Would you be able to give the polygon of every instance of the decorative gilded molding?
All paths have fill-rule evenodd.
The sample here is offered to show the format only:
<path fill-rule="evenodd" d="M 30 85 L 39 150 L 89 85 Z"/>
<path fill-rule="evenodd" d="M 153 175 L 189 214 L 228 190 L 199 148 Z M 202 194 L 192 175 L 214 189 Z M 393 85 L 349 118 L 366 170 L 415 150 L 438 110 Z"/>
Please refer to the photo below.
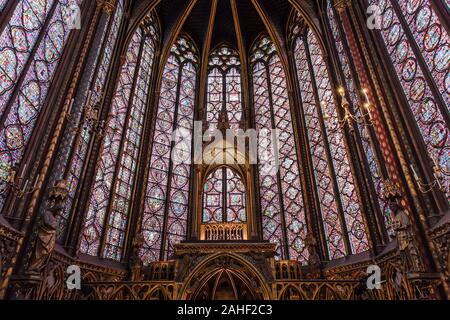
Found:
<path fill-rule="evenodd" d="M 116 7 L 116 0 L 95 0 L 97 1 L 97 5 L 102 9 L 109 15 L 112 15 Z"/>
<path fill-rule="evenodd" d="M 127 274 L 127 270 L 123 269 L 119 269 L 103 265 L 99 265 L 91 263 L 78 259 L 68 256 L 63 253 L 56 251 L 53 252 L 52 259 L 54 262 L 61 263 L 68 266 L 75 264 L 80 267 L 82 271 L 82 275 L 88 274 L 89 272 L 94 273 L 102 274 L 105 276 L 113 277 L 124 280 Z"/>
<path fill-rule="evenodd" d="M 334 5 L 338 12 L 342 12 L 346 10 L 352 3 L 352 0 L 334 0 Z"/>
<path fill-rule="evenodd" d="M 0 238 L 5 238 L 14 241 L 18 241 L 22 238 L 23 234 L 16 230 L 12 228 L 2 224 L 0 224 Z"/>
<path fill-rule="evenodd" d="M 88 297 L 88 298 L 96 300 L 137 300 L 141 301 L 156 300 L 173 300 L 177 299 L 178 294 L 181 284 L 172 282 L 149 282 L 125 283 L 103 282 L 105 283 L 89 283 L 87 284 L 92 290 Z"/>
<path fill-rule="evenodd" d="M 450 238 L 450 216 L 449 218 L 450 213 L 449 213 L 443 218 L 442 222 L 437 224 L 437 226 L 430 230 L 429 234 L 430 236 L 433 240 L 437 239 L 441 237 L 449 236 Z"/>
<path fill-rule="evenodd" d="M 243 253 L 250 252 L 260 252 L 275 253 L 276 244 L 270 243 L 250 243 L 246 242 L 234 243 L 213 243 L 197 242 L 195 243 L 181 243 L 175 245 L 175 255 L 178 256 L 189 253 L 194 253 L 198 252 L 204 254 L 210 253 L 225 252 Z"/>
<path fill-rule="evenodd" d="M 384 199 L 388 199 L 393 200 L 400 199 L 402 196 L 402 194 L 400 186 L 395 182 L 391 180 L 385 180 L 383 183 L 383 189 L 382 191 Z"/>

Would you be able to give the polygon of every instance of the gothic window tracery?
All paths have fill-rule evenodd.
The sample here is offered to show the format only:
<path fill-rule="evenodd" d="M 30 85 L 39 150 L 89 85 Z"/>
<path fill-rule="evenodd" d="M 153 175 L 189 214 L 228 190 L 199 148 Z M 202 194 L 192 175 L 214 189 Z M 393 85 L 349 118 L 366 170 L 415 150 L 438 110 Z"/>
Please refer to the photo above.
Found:
<path fill-rule="evenodd" d="M 71 110 L 77 114 L 77 122 L 82 124 L 80 131 L 75 138 L 71 142 L 73 148 L 69 157 L 64 163 L 69 192 L 64 209 L 58 217 L 58 234 L 59 240 L 62 240 L 66 232 L 67 225 L 71 215 L 76 195 L 79 190 L 81 177 L 87 155 L 88 157 L 89 146 L 93 136 L 93 128 L 89 121 L 88 117 L 92 116 L 92 108 L 99 106 L 106 86 L 107 75 L 111 65 L 113 52 L 118 38 L 119 28 L 124 14 L 123 0 L 117 2 L 116 8 L 114 14 L 108 17 L 108 22 L 105 27 L 101 38 L 102 45 L 98 47 L 98 56 L 96 60 L 97 67 L 93 69 L 90 79 L 89 90 L 82 92 L 82 101 L 84 102 L 79 104 L 86 109 Z M 67 152 L 65 149 L 61 149 L 59 157 L 64 157 Z M 156 30 L 153 26 L 155 39 L 156 37 Z M 90 111 L 86 108 L 91 108 Z"/>
<path fill-rule="evenodd" d="M 0 37 L 0 156 L 0 208 L 2 208 L 8 192 L 6 182 L 13 166 L 25 168 L 22 159 L 29 142 L 39 116 L 47 100 L 47 96 L 68 39 L 70 32 L 64 18 L 64 12 L 73 1 L 65 0 L 58 1 L 48 0 L 21 0 L 16 3 L 11 16 Z M 82 1 L 76 0 L 76 4 L 81 5 Z"/>
<path fill-rule="evenodd" d="M 104 137 L 85 220 L 85 225 L 81 241 L 80 252 L 95 256 L 99 255 L 103 257 L 119 261 L 121 260 L 129 218 L 133 190 L 145 116 L 157 41 L 155 25 L 149 25 L 138 27 L 134 34 L 128 47 L 124 64 L 121 69 L 105 130 Z"/>
<path fill-rule="evenodd" d="M 302 108 L 305 118 L 310 149 L 311 149 L 316 188 L 320 201 L 321 216 L 330 259 L 335 259 L 348 255 L 367 251 L 369 247 L 364 218 L 361 211 L 361 207 L 357 192 L 344 137 L 344 131 L 339 127 L 337 103 L 335 99 L 325 60 L 320 45 L 314 33 L 310 30 L 294 24 L 292 27 L 294 36 L 293 43 L 294 58 L 301 98 Z"/>
<path fill-rule="evenodd" d="M 382 19 L 380 33 L 395 71 L 408 102 L 409 107 L 424 141 L 431 163 L 438 163 L 446 173 L 450 172 L 450 158 L 449 154 L 450 144 L 449 124 L 450 96 L 450 38 L 429 0 L 418 0 L 402 1 L 386 0 L 380 1 L 370 0 L 371 4 L 379 5 Z M 443 184 L 447 198 L 450 202 L 450 179 L 444 179 Z"/>
<path fill-rule="evenodd" d="M 189 139 L 172 141 L 171 135 L 175 128 L 191 135 L 193 129 L 194 109 L 197 84 L 197 72 L 199 63 L 197 50 L 189 39 L 184 36 L 180 36 L 172 48 L 167 62 L 164 67 L 156 118 L 156 123 L 153 135 L 153 143 L 145 197 L 144 211 L 142 221 L 142 231 L 144 242 L 141 252 L 141 258 L 144 263 L 168 259 L 173 254 L 173 246 L 186 237 L 191 175 L 191 143 Z M 170 156 L 174 153 L 178 154 L 181 161 L 173 162 Z"/>
<path fill-rule="evenodd" d="M 207 123 L 211 126 L 216 126 L 219 119 L 220 112 L 224 109 L 227 113 L 229 125 L 236 130 L 239 126 L 242 114 L 242 108 L 241 103 L 242 99 L 242 95 L 239 54 L 232 48 L 224 44 L 220 46 L 210 54 L 209 63 L 208 86 L 207 113 Z"/>
<path fill-rule="evenodd" d="M 308 253 L 305 243 L 307 231 L 302 192 L 299 161 L 298 162 L 291 110 L 287 88 L 286 76 L 284 68 L 273 43 L 267 36 L 261 36 L 255 43 L 251 51 L 252 81 L 253 86 L 256 129 L 260 131 L 265 129 L 270 130 L 274 128 L 279 130 L 279 154 L 270 154 L 271 158 L 279 156 L 280 162 L 279 170 L 267 170 L 263 162 L 259 161 L 259 182 L 263 231 L 265 239 L 277 244 L 278 258 L 298 260 L 304 263 L 308 260 Z"/>
<path fill-rule="evenodd" d="M 50 180 L 65 177 L 68 183 L 69 193 L 64 209 L 58 216 L 58 239 L 62 242 L 75 212 L 86 212 L 80 247 L 82 253 L 120 261 L 126 239 L 138 176 L 139 161 L 145 157 L 149 164 L 142 170 L 145 198 L 139 223 L 144 239 L 141 257 L 145 263 L 172 258 L 174 244 L 186 239 L 193 172 L 190 162 L 176 164 L 171 157 L 174 153 L 186 159 L 191 159 L 191 140 L 171 141 L 174 128 L 192 134 L 198 83 L 199 56 L 193 42 L 184 34 L 177 39 L 163 68 L 160 89 L 156 93 L 155 119 L 149 130 L 150 155 L 142 155 L 144 124 L 154 106 L 149 107 L 151 79 L 156 79 L 153 66 L 159 41 L 158 25 L 151 14 L 133 35 L 120 70 L 111 105 L 101 106 L 119 37 L 122 20 L 125 16 L 124 0 L 119 0 L 104 29 L 93 68 L 89 72 L 87 91 L 77 88 L 78 104 L 69 122 L 82 123 L 87 119 L 87 107 L 100 106 L 109 110 L 97 110 L 104 118 L 105 137 L 101 137 L 94 171 L 84 176 L 96 132 L 88 125 L 81 126 L 76 138 L 59 150 L 64 156 Z M 257 180 L 264 238 L 277 243 L 278 259 L 291 259 L 306 263 L 309 257 L 306 245 L 307 223 L 302 186 L 314 188 L 311 207 L 318 209 L 319 231 L 325 238 L 328 258 L 332 260 L 368 251 L 369 244 L 364 208 L 357 186 L 366 187 L 356 174 L 348 143 L 348 131 L 339 126 L 341 98 L 336 95 L 334 83 L 342 81 L 356 115 L 360 115 L 361 95 L 357 92 L 358 80 L 332 1 L 328 0 L 325 27 L 329 26 L 338 61 L 331 61 L 342 74 L 333 75 L 328 68 L 330 61 L 314 32 L 296 19 L 293 23 L 289 37 L 295 89 L 289 93 L 286 66 L 269 36 L 258 36 L 250 52 L 251 91 L 256 128 L 260 130 L 276 128 L 279 132 L 279 152 L 273 150 L 269 158 L 279 160 L 279 172 L 267 172 L 264 164 L 259 163 Z M 3 23 L 0 41 L 0 210 L 8 195 L 7 181 L 13 165 L 27 172 L 23 158 L 48 98 L 48 94 L 71 31 L 64 21 L 65 9 L 75 0 L 23 0 L 16 3 L 0 0 L 0 15 L 7 4 L 10 20 Z M 382 28 L 380 33 L 391 61 L 431 160 L 439 162 L 445 170 L 450 171 L 448 121 L 450 108 L 449 37 L 430 0 L 369 0 L 382 8 Z M 232 128 L 239 128 L 242 116 L 243 87 L 239 52 L 230 45 L 221 44 L 210 53 L 207 63 L 206 124 L 216 126 L 223 110 Z M 249 205 L 241 175 L 231 169 L 222 167 L 209 175 L 204 185 L 202 223 L 247 223 L 246 209 Z M 382 183 L 380 164 L 371 133 L 364 124 L 358 123 L 359 135 L 371 176 L 366 179 L 378 196 L 376 204 L 384 215 L 387 229 L 391 228 L 391 212 L 381 195 Z M 86 204 L 78 202 L 81 190 L 92 177 L 94 181 Z M 299 92 L 299 106 L 293 106 Z M 310 170 L 313 176 L 302 179 Z M 447 178 L 444 182 L 448 191 L 450 186 Z M 65 135 L 73 128 L 67 125 Z M 298 141 L 308 142 L 303 148 Z"/>
<path fill-rule="evenodd" d="M 245 186 L 239 174 L 229 168 L 221 167 L 210 173 L 204 185 L 203 206 L 203 212 L 202 223 L 243 223 L 247 221 L 246 214 L 246 193 Z"/>

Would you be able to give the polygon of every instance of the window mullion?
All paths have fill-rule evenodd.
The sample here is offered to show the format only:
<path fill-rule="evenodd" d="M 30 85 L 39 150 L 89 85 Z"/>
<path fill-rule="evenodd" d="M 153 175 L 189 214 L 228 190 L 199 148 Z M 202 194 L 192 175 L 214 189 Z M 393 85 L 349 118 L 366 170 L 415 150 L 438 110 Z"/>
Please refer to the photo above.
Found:
<path fill-rule="evenodd" d="M 303 37 L 306 55 L 313 88 L 313 93 L 316 100 L 317 111 L 322 133 L 324 137 L 323 141 L 325 150 L 327 155 L 331 178 L 332 178 L 334 193 L 335 194 L 334 198 L 337 203 L 337 207 L 339 212 L 339 218 L 341 223 L 342 233 L 346 250 L 348 255 L 352 255 L 352 251 L 348 233 L 347 225 L 344 216 L 344 212 L 343 207 L 340 196 L 339 197 L 340 193 L 336 179 L 336 175 L 334 165 L 332 159 L 326 127 L 321 108 L 321 101 L 318 90 L 315 76 L 313 71 L 314 69 L 312 62 L 308 44 L 305 37 Z"/>
<path fill-rule="evenodd" d="M 172 138 L 170 150 L 168 174 L 167 175 L 168 178 L 166 190 L 166 199 L 164 211 L 164 219 L 162 233 L 162 237 L 160 255 L 160 259 L 161 261 L 165 260 L 165 255 L 168 250 L 168 246 L 166 249 L 166 243 L 168 238 L 167 233 L 169 213 L 170 203 L 171 190 L 173 170 L 173 166 L 172 153 L 175 146 L 175 142 Z M 180 63 L 178 74 L 176 94 L 175 107 L 173 122 L 173 127 L 174 131 L 177 123 L 178 116 L 180 95 L 181 87 L 181 83 L 183 76 L 183 68 L 184 64 Z"/>
<path fill-rule="evenodd" d="M 224 167 L 218 170 L 222 170 L 222 199 L 223 203 L 222 208 L 222 221 L 223 223 L 227 223 L 228 219 L 227 218 L 227 169 Z"/>
<path fill-rule="evenodd" d="M 95 90 L 94 86 L 97 78 L 99 70 L 104 58 L 105 53 L 105 49 L 107 45 L 107 40 L 108 40 L 112 25 L 114 22 L 114 16 L 111 16 L 108 23 L 107 30 L 105 31 L 105 35 L 103 41 L 100 46 L 101 46 L 100 51 L 98 58 L 94 71 L 90 80 L 90 83 L 87 91 L 91 90 L 91 91 Z M 77 142 L 81 137 L 83 130 L 78 130 L 75 139 L 75 143 L 73 143 L 68 160 L 65 166 L 65 170 L 64 175 L 66 178 L 70 173 L 70 166 L 67 164 L 72 163 L 73 158 L 76 154 L 77 148 L 76 149 Z M 86 114 L 86 110 L 81 109 L 80 114 L 81 124 L 85 120 Z M 83 93 L 83 99 L 87 97 L 87 95 Z M 93 135 L 90 135 L 89 141 L 92 139 Z M 98 113 L 101 114 L 101 110 L 99 110 Z M 86 69 L 85 72 L 89 72 Z M 90 49 L 93 50 L 93 48 Z"/>
<path fill-rule="evenodd" d="M 402 28 L 414 54 L 418 62 L 420 68 L 422 69 L 425 79 L 429 86 L 433 96 L 435 98 L 441 112 L 446 122 L 446 126 L 450 126 L 450 115 L 442 96 L 438 88 L 430 70 L 426 62 L 411 30 L 397 2 L 393 0 L 390 0 L 395 13 L 399 20 Z"/>
<path fill-rule="evenodd" d="M 85 92 L 78 92 L 77 94 L 83 102 L 74 118 L 79 119 L 79 126 L 76 128 L 74 123 L 73 126 L 67 125 L 65 135 L 70 135 L 71 130 L 76 130 L 75 138 L 66 137 L 63 139 L 68 139 L 66 143 L 71 147 L 67 158 L 60 156 L 63 167 L 65 180 L 69 181 L 71 175 L 72 165 L 75 160 L 76 156 L 80 155 L 80 148 L 82 137 L 85 131 L 90 129 L 85 128 L 84 125 L 80 127 L 85 121 L 86 115 L 86 111 L 83 107 L 87 102 L 87 94 L 90 90 L 94 90 L 94 85 L 98 75 L 98 70 L 103 61 L 105 44 L 107 41 L 109 34 L 111 25 L 114 19 L 112 18 L 108 23 L 107 29 L 104 36 L 103 41 L 100 45 L 99 55 L 95 64 L 95 69 L 89 80 L 91 82 Z M 62 242 L 65 243 L 68 235 L 69 226 L 74 214 L 76 206 L 74 205 L 77 201 L 78 196 L 86 162 L 87 156 L 89 152 L 92 139 L 94 135 L 90 133 L 86 145 L 87 146 L 86 151 L 82 165 L 83 167 L 80 172 L 80 175 L 77 177 L 78 181 L 75 192 L 68 209 L 68 220 L 66 224 L 64 232 L 61 236 Z M 89 72 L 85 67 L 84 74 Z M 91 51 L 95 50 L 91 46 Z M 82 91 L 81 87 L 77 90 Z M 99 109 L 99 114 L 102 112 Z"/>
<path fill-rule="evenodd" d="M 131 106 L 133 102 L 134 98 L 137 81 L 139 77 L 142 56 L 146 39 L 145 35 L 143 35 L 141 40 L 138 57 L 133 77 L 133 81 L 132 86 L 130 90 L 130 97 L 128 102 L 127 113 L 122 134 L 119 150 L 119 154 L 114 171 L 112 187 L 111 187 L 109 200 L 104 222 L 103 234 L 102 234 L 100 250 L 99 251 L 99 255 L 104 256 L 107 235 L 110 229 L 109 221 L 113 208 L 116 196 L 116 191 L 118 180 L 118 175 L 121 168 L 121 164 L 124 154 L 124 148 L 128 130 L 131 114 L 132 108 Z M 142 30 L 138 31 L 142 33 Z M 128 208 L 129 211 L 129 205 Z"/>
<path fill-rule="evenodd" d="M 297 131 L 306 136 L 305 147 L 307 151 L 303 167 L 302 166 L 303 172 L 310 172 L 309 177 L 309 182 L 311 185 L 313 205 L 317 211 L 317 216 L 311 215 L 311 224 L 314 229 L 309 231 L 313 232 L 317 229 L 320 234 L 320 239 L 325 239 L 324 241 L 320 240 L 320 247 L 322 248 L 324 256 L 329 259 L 329 253 L 327 249 L 326 238 L 324 227 L 324 223 L 322 215 L 320 214 L 321 208 L 320 197 L 316 187 L 317 181 L 314 171 L 313 159 L 311 155 L 311 150 L 304 113 L 303 112 L 303 99 L 299 90 L 298 95 L 299 109 L 298 107 L 299 115 L 298 117 L 295 109 L 294 112 L 295 117 L 298 118 L 298 123 L 302 123 Z M 295 65 L 295 59 L 291 54 L 289 58 L 292 68 L 293 76 L 296 88 L 299 88 L 299 73 Z M 300 160 L 302 154 L 298 153 L 302 151 L 298 148 L 297 156 Z M 298 41 L 304 41 L 301 39 L 291 41 L 293 45 Z M 298 135 L 299 141 L 301 140 L 300 135 Z M 303 127 L 305 131 L 302 133 Z M 300 145 L 301 141 L 297 144 Z"/>
<path fill-rule="evenodd" d="M 222 169 L 222 199 L 223 203 L 222 208 L 222 222 L 226 223 L 227 221 L 227 193 L 226 195 L 227 189 L 227 175 L 226 177 L 227 172 L 224 166 Z M 222 74 L 222 110 L 224 117 L 226 114 L 228 120 L 229 122 L 227 106 L 227 101 L 226 84 L 227 71 L 225 71 L 221 70 Z M 225 147 L 225 144 L 223 144 L 222 147 Z M 220 112 L 219 114 L 219 120 L 220 118 Z M 226 139 L 226 137 L 223 138 Z M 224 151 L 223 149 L 222 152 Z"/>
<path fill-rule="evenodd" d="M 284 245 L 282 245 L 282 251 L 285 260 L 289 259 L 289 246 L 286 227 L 286 221 L 284 203 L 283 198 L 282 181 L 279 170 L 277 170 L 277 181 L 278 195 L 280 207 L 280 213 L 282 233 Z M 269 66 L 264 62 L 264 66 L 266 73 L 266 79 L 268 87 L 268 93 L 270 109 L 270 114 L 272 125 L 272 129 L 276 128 L 276 124 L 275 119 L 273 103 L 273 95 Z M 273 145 L 277 140 L 271 142 L 272 143 L 274 154 L 277 158 L 275 160 L 278 164 L 279 160 L 279 145 Z M 273 139 L 273 136 L 270 138 Z M 270 59 L 267 60 L 270 61 Z"/>
<path fill-rule="evenodd" d="M 23 67 L 20 75 L 15 83 L 13 91 L 5 106 L 6 106 L 0 119 L 0 128 L 3 127 L 5 122 L 8 117 L 13 102 L 19 94 L 21 90 L 22 85 L 25 80 L 27 74 L 30 67 L 31 66 L 37 51 L 42 41 L 47 33 L 47 29 L 59 3 L 59 1 L 55 1 L 53 4 L 46 17 L 43 25 L 36 40 L 34 45 L 27 58 L 27 60 Z"/>

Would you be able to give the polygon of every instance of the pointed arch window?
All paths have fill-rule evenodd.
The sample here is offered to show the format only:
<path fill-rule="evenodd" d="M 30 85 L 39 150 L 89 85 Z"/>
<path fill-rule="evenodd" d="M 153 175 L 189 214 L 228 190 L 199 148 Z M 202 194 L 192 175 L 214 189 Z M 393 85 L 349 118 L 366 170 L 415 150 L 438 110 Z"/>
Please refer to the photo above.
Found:
<path fill-rule="evenodd" d="M 242 115 L 242 93 L 240 67 L 240 61 L 238 52 L 227 45 L 221 45 L 210 54 L 209 62 L 207 108 L 207 123 L 215 127 L 219 120 L 219 116 L 222 110 L 226 111 L 228 122 L 232 128 L 237 129 L 240 123 Z"/>
<path fill-rule="evenodd" d="M 21 162 L 41 111 L 47 100 L 48 93 L 68 39 L 70 31 L 63 18 L 65 10 L 75 1 L 63 0 L 59 1 L 47 0 L 36 1 L 22 0 L 16 3 L 12 11 L 12 15 L 2 31 L 0 38 L 0 209 L 2 209 L 8 190 L 6 182 L 13 166 L 22 166 L 22 171 L 27 166 Z M 76 0 L 76 4 L 81 5 L 82 1 Z"/>
<path fill-rule="evenodd" d="M 450 158 L 449 154 L 450 142 L 449 126 L 450 120 L 450 37 L 446 29 L 440 21 L 431 2 L 427 0 L 393 1 L 389 0 L 381 1 L 369 0 L 370 4 L 378 5 L 381 11 L 382 22 L 380 33 L 409 105 L 412 115 L 417 123 L 417 127 L 423 138 L 430 160 L 439 164 L 446 172 L 450 172 Z M 450 202 L 450 179 L 444 179 L 445 194 Z"/>
<path fill-rule="evenodd" d="M 89 201 L 81 243 L 80 252 L 94 256 L 101 255 L 102 257 L 120 261 L 122 257 L 122 252 L 129 219 L 130 207 L 142 137 L 143 128 L 157 42 L 154 32 L 149 32 L 148 26 L 142 25 L 136 30 L 128 47 L 125 61 L 122 67 L 106 125 L 104 138 L 96 170 L 96 175 Z"/>
<path fill-rule="evenodd" d="M 58 160 L 61 161 L 64 171 L 63 175 L 67 182 L 69 191 L 64 208 L 57 217 L 58 225 L 58 240 L 62 241 L 66 234 L 66 229 L 73 210 L 75 210 L 74 202 L 77 194 L 80 190 L 80 182 L 85 162 L 93 135 L 94 128 L 89 124 L 89 119 L 88 108 L 92 108 L 100 104 L 106 85 L 107 75 L 111 65 L 114 50 L 118 38 L 119 30 L 124 13 L 123 0 L 117 2 L 114 14 L 110 17 L 109 15 L 101 34 L 101 41 L 97 48 L 93 49 L 93 54 L 97 55 L 92 70 L 86 70 L 85 72 L 89 73 L 89 84 L 86 88 L 81 89 L 74 101 L 71 113 L 76 119 L 75 124 L 82 123 L 81 129 L 77 134 L 75 138 L 68 138 L 68 147 L 59 149 Z M 53 184 L 59 178 L 60 172 L 57 169 L 52 175 Z M 73 136 L 73 127 L 69 126 L 66 130 L 66 135 Z M 70 154 L 66 150 L 72 146 Z M 150 21 L 149 25 L 154 25 L 153 21 Z"/>
<path fill-rule="evenodd" d="M 344 256 L 363 252 L 369 249 L 365 223 L 362 213 L 344 137 L 344 132 L 338 126 L 338 111 L 326 63 L 319 43 L 314 33 L 308 28 L 303 28 L 299 25 L 293 25 L 293 53 L 301 99 L 302 106 L 301 110 L 304 114 L 311 153 L 317 191 L 320 202 L 321 217 L 328 249 L 329 258 L 333 260 Z M 330 119 L 325 123 L 324 116 Z"/>
<path fill-rule="evenodd" d="M 212 172 L 207 178 L 204 186 L 203 205 L 203 214 L 202 223 L 239 223 L 246 222 L 246 198 L 245 186 L 239 174 L 227 167 L 221 167 Z"/>
<path fill-rule="evenodd" d="M 273 43 L 267 36 L 261 36 L 256 42 L 251 51 L 252 79 L 254 98 L 254 104 L 256 120 L 256 128 L 259 132 L 264 129 L 278 129 L 280 134 L 279 141 L 279 152 L 280 166 L 277 172 L 267 172 L 260 158 L 259 162 L 259 184 L 264 238 L 277 244 L 278 258 L 297 260 L 305 263 L 308 258 L 308 252 L 305 245 L 307 231 L 300 176 L 300 169 L 293 126 L 285 72 L 284 68 Z"/>
<path fill-rule="evenodd" d="M 192 134 L 193 130 L 194 110 L 197 82 L 197 75 L 199 64 L 198 52 L 191 41 L 186 36 L 180 36 L 172 47 L 171 52 L 164 68 L 162 79 L 151 153 L 142 225 L 142 231 L 144 242 L 141 252 L 141 258 L 145 264 L 155 261 L 165 260 L 170 258 L 173 252 L 174 244 L 184 240 L 186 236 L 191 175 L 191 141 L 172 141 L 172 132 L 176 129 Z M 172 153 L 181 153 L 181 159 L 190 159 L 181 163 L 174 163 L 171 158 Z"/>

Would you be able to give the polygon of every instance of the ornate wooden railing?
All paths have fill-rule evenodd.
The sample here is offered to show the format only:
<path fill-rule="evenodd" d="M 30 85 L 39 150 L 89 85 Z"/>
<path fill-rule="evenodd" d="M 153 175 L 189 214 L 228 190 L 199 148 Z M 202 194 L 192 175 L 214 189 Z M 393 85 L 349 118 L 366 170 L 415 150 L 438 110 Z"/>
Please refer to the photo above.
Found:
<path fill-rule="evenodd" d="M 247 223 L 213 223 L 211 224 L 205 224 L 201 225 L 201 240 L 212 241 L 233 241 L 246 240 L 248 239 L 247 228 Z"/>
<path fill-rule="evenodd" d="M 88 294 L 85 298 L 95 300 L 175 300 L 180 299 L 182 284 L 174 282 L 162 281 L 145 281 L 141 282 L 110 282 L 88 283 L 85 284 Z M 358 298 L 355 292 L 358 285 L 358 281 L 278 281 L 273 284 L 273 294 L 272 299 L 279 300 L 354 300 Z"/>
<path fill-rule="evenodd" d="M 273 284 L 273 295 L 272 299 L 279 300 L 357 300 L 358 298 L 356 293 L 359 283 L 358 281 L 341 281 L 311 280 L 306 281 L 278 281 Z"/>
<path fill-rule="evenodd" d="M 178 290 L 181 285 L 173 282 L 162 282 L 153 281 L 151 282 L 123 282 L 117 283 L 111 282 L 85 283 L 85 289 L 88 293 L 85 297 L 85 299 L 96 300 L 135 300 L 139 301 L 150 300 L 175 300 L 178 296 Z"/>

